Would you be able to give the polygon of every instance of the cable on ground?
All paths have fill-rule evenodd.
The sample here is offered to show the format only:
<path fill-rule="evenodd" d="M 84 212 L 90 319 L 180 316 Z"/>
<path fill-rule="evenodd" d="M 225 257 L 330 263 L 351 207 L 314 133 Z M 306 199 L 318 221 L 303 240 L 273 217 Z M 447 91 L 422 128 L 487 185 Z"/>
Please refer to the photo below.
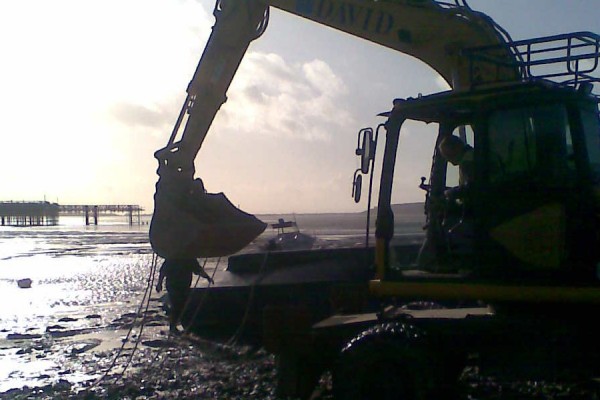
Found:
<path fill-rule="evenodd" d="M 147 301 L 145 300 L 148 299 L 148 304 L 152 288 L 152 284 L 154 280 L 154 276 L 156 271 L 157 259 L 156 254 L 153 254 L 151 269 L 148 279 L 146 289 L 135 316 L 133 320 L 126 336 L 122 344 L 117 353 L 113 359 L 111 363 L 104 373 L 89 387 L 86 389 L 91 389 L 99 385 L 108 375 L 115 365 L 117 360 L 120 356 L 128 342 L 132 332 L 135 325 L 135 322 L 140 314 L 142 309 Z M 141 336 L 142 335 L 138 335 L 138 341 Z M 146 308 L 147 311 L 147 305 Z"/>
<path fill-rule="evenodd" d="M 255 289 L 258 283 L 262 280 L 263 276 L 263 272 L 270 254 L 270 250 L 267 250 L 264 257 L 259 270 L 257 278 L 253 282 L 251 286 L 245 311 L 240 325 L 234 334 L 226 343 L 226 345 L 232 346 L 236 344 L 241 337 L 246 325 L 249 316 L 249 312 L 254 300 Z"/>

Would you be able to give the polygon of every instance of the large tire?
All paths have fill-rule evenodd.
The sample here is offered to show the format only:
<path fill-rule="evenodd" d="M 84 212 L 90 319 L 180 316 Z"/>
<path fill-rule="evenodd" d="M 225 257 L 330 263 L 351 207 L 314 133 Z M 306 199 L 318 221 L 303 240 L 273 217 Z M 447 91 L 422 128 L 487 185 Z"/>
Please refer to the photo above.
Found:
<path fill-rule="evenodd" d="M 352 400 L 372 399 L 385 400 L 420 400 L 445 398 L 443 394 L 442 361 L 435 356 L 435 352 L 422 331 L 412 326 L 400 323 L 389 323 L 372 327 L 355 338 L 343 349 L 333 372 L 333 387 L 335 399 Z"/>
<path fill-rule="evenodd" d="M 283 352 L 277 356 L 277 377 L 276 394 L 278 398 L 295 398 L 304 400 L 310 397 L 317 385 L 323 369 L 312 357 L 292 352 Z"/>

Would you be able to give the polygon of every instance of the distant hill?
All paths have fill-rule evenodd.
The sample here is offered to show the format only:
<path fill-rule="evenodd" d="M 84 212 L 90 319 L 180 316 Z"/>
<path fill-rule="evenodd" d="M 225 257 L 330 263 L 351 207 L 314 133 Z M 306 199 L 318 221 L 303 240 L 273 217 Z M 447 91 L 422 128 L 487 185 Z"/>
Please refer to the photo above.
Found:
<path fill-rule="evenodd" d="M 261 219 L 268 224 L 276 222 L 278 218 L 282 218 L 286 220 L 296 221 L 301 230 L 309 231 L 317 229 L 363 229 L 366 221 L 367 211 L 362 212 L 342 213 L 317 213 L 295 214 L 269 214 L 257 215 Z M 425 220 L 423 203 L 392 204 L 395 220 L 395 225 L 412 226 L 414 231 L 421 232 Z M 376 208 L 371 210 L 371 218 L 370 225 L 374 227 L 376 216 Z M 266 231 L 271 231 L 270 226 Z"/>
<path fill-rule="evenodd" d="M 416 203 L 412 203 L 394 204 L 391 206 L 395 216 L 412 216 L 416 215 L 423 216 L 424 212 L 424 202 L 418 202 Z M 371 210 L 372 215 L 377 215 L 377 206 Z M 361 213 L 366 215 L 367 210 Z"/>

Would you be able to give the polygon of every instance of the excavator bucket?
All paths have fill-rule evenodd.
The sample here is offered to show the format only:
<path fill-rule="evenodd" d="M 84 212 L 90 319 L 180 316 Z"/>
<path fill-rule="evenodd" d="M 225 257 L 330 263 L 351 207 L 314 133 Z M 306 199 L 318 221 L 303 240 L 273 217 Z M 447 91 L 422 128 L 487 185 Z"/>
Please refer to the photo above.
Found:
<path fill-rule="evenodd" d="M 233 205 L 223 193 L 213 194 L 205 193 L 200 179 L 196 179 L 192 185 L 191 190 L 161 190 L 161 180 L 157 185 L 157 190 L 155 196 L 155 207 L 150 228 L 150 242 L 155 253 L 164 258 L 198 258 L 226 256 L 238 252 L 247 245 L 264 231 L 266 224 L 250 214 L 244 212 Z"/>

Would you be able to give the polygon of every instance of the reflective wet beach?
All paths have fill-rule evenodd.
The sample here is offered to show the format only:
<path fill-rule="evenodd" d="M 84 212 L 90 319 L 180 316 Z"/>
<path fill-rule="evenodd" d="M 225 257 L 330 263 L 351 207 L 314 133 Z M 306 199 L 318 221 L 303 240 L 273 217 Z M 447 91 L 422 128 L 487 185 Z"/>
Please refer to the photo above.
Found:
<path fill-rule="evenodd" d="M 99 226 L 85 226 L 82 217 L 61 217 L 60 226 L 51 227 L 19 228 L 0 227 L 0 359 L 0 392 L 26 385 L 31 387 L 61 383 L 74 385 L 97 378 L 106 370 L 128 332 L 147 287 L 153 259 L 152 251 L 148 241 L 148 224 L 128 226 L 125 216 L 103 217 Z M 298 222 L 303 232 L 317 236 L 316 247 L 364 246 L 364 218 L 360 216 L 329 215 L 327 219 L 317 215 L 298 215 Z M 142 343 L 166 339 L 165 330 L 166 319 L 159 300 L 165 294 L 153 292 L 152 299 Z M 257 252 L 276 233 L 268 229 L 243 252 Z M 140 346 L 138 367 L 148 361 L 151 346 Z M 17 281 L 24 278 L 32 279 L 31 289 L 18 288 Z M 128 340 L 131 345 L 135 342 L 140 331 L 139 319 Z M 217 260 L 209 260 L 206 269 L 211 274 L 217 264 Z M 406 232 L 413 235 L 421 226 L 414 223 Z M 218 265 L 219 272 L 227 267 L 227 260 L 222 258 Z M 267 222 L 276 221 L 278 216 L 261 216 Z M 264 358 L 265 365 L 272 365 L 272 358 Z M 296 216 L 285 216 L 290 220 Z"/>
<path fill-rule="evenodd" d="M 146 287 L 152 259 L 151 249 L 147 239 L 147 225 L 128 225 L 123 217 L 106 217 L 103 226 L 85 226 L 81 217 L 62 217 L 60 226 L 48 227 L 18 228 L 3 227 L 0 231 L 0 335 L 0 355 L 3 360 L 0 369 L 0 391 L 26 384 L 33 385 L 43 383 L 55 366 L 62 364 L 61 360 L 48 356 L 56 342 L 58 336 L 71 337 L 98 328 L 106 328 L 119 316 L 135 311 Z M 31 287 L 26 289 L 19 288 L 17 281 L 25 278 L 32 279 Z M 69 374 L 70 380 L 77 380 L 76 374 Z"/>

